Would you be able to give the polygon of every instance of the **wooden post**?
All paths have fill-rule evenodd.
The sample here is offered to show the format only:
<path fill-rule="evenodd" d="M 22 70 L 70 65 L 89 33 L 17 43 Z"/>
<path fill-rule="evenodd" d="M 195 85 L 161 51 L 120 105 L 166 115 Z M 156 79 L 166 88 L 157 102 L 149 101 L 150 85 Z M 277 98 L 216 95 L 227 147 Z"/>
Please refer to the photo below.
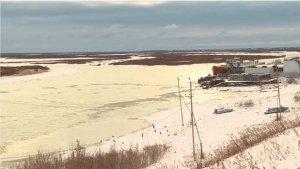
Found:
<path fill-rule="evenodd" d="M 199 132 L 198 125 L 197 125 L 195 116 L 193 113 L 194 117 L 192 118 L 194 118 L 196 129 L 198 135 L 200 146 L 200 151 L 201 149 L 200 154 L 200 158 L 203 159 L 204 158 L 203 149 L 202 143 Z"/>
<path fill-rule="evenodd" d="M 194 135 L 194 116 L 193 109 L 193 105 L 192 96 L 193 98 L 192 93 L 192 83 L 190 80 L 190 94 L 191 108 L 191 118 L 192 136 L 193 150 L 193 157 L 195 162 L 196 160 L 195 150 Z"/>
<path fill-rule="evenodd" d="M 259 79 L 260 91 L 261 93 L 262 91 L 262 81 L 260 77 Z"/>
<path fill-rule="evenodd" d="M 278 95 L 279 110 L 279 114 L 280 114 L 278 117 L 278 113 L 277 111 L 276 116 L 277 120 L 281 120 L 281 105 L 280 92 L 279 77 L 279 71 L 277 66 L 276 70 L 277 68 L 277 81 Z"/>
<path fill-rule="evenodd" d="M 184 126 L 184 122 L 183 117 L 182 107 L 181 94 L 180 88 L 179 77 L 177 77 L 178 85 L 179 98 L 180 104 L 181 116 L 182 126 Z"/>
<path fill-rule="evenodd" d="M 280 112 L 279 116 L 280 120 L 281 118 L 281 110 L 282 112 L 281 107 L 281 103 L 280 94 L 280 90 L 279 79 L 277 76 L 277 80 L 278 86 L 277 84 L 278 88 L 278 98 L 279 106 L 279 110 L 280 111 L 279 114 Z M 279 75 L 278 74 L 278 76 L 279 76 Z"/>

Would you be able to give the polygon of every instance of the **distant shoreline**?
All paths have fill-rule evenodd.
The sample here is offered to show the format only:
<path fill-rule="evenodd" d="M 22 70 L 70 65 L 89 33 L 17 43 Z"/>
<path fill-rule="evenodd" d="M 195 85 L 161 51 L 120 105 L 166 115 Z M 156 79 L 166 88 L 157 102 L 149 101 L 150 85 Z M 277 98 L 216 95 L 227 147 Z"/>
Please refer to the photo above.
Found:
<path fill-rule="evenodd" d="M 239 58 L 243 60 L 271 59 L 284 57 L 283 55 L 270 53 L 269 52 L 265 53 L 231 52 L 197 52 L 192 51 L 188 52 L 158 52 L 136 53 L 112 53 L 108 54 L 100 53 L 73 53 L 61 54 L 57 53 L 47 54 L 2 54 L 2 58 L 13 59 L 15 60 L 8 63 L 21 63 L 25 62 L 18 59 L 30 59 L 33 61 L 24 61 L 29 63 L 38 64 L 85 64 L 94 62 L 111 61 L 115 61 L 110 65 L 142 65 L 146 66 L 165 65 L 186 65 L 206 63 L 224 63 L 228 59 Z M 141 59 L 129 59 L 132 57 L 138 57 Z"/>
<path fill-rule="evenodd" d="M 140 50 L 136 50 L 108 51 L 88 51 L 90 52 L 84 51 L 61 51 L 41 52 L 33 52 L 35 51 L 29 52 L 4 52 L 0 53 L 2 57 L 6 55 L 10 55 L 13 54 L 18 55 L 23 54 L 35 56 L 33 55 L 42 55 L 40 54 L 47 55 L 53 55 L 60 54 L 64 55 L 75 54 L 109 54 L 113 54 L 117 53 L 121 54 L 136 53 L 151 53 L 156 52 L 160 53 L 167 52 L 205 52 L 209 53 L 220 52 L 237 52 L 258 53 L 263 53 L 278 52 L 283 51 L 296 52 L 300 52 L 300 47 L 293 46 L 295 47 L 266 47 L 240 48 L 232 48 L 222 49 L 214 48 L 208 49 L 210 48 L 204 49 L 164 49 L 160 50 L 154 49 Z"/>
<path fill-rule="evenodd" d="M 252 55 L 244 54 L 230 54 L 208 53 L 195 53 L 191 52 L 183 53 L 179 53 L 175 52 L 177 53 L 152 53 L 147 55 L 147 57 L 151 57 L 151 58 L 136 60 L 131 60 L 120 62 L 113 63 L 113 65 L 143 65 L 147 66 L 164 65 L 189 65 L 193 64 L 214 63 L 223 63 L 228 59 L 241 58 L 239 59 L 246 60 L 271 59 L 280 58 L 284 56 L 275 55 L 271 55 L 251 54 Z"/>

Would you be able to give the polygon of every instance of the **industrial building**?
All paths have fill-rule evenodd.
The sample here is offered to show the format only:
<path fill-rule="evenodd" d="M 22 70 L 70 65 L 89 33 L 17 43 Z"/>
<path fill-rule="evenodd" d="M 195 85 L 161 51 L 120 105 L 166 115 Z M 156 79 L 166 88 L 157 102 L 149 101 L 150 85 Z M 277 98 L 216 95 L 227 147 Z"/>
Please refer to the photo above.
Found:
<path fill-rule="evenodd" d="M 299 78 L 300 76 L 300 60 L 298 56 L 297 58 L 295 58 L 285 59 L 283 64 L 284 66 L 284 76 L 290 78 Z"/>

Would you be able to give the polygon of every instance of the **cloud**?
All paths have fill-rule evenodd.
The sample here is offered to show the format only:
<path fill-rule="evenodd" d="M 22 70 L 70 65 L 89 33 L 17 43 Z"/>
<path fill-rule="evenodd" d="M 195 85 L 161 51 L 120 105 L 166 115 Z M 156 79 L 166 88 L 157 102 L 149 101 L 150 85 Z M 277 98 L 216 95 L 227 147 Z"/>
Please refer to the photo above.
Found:
<path fill-rule="evenodd" d="M 102 0 L 104 1 L 40 2 L 1 2 L 1 46 L 2 52 L 33 52 L 37 50 L 41 52 L 62 51 L 118 51 L 157 49 L 185 49 L 198 48 L 197 44 L 207 44 L 207 48 L 230 44 L 238 46 L 261 46 L 263 42 L 271 47 L 278 44 L 300 46 L 299 42 L 294 39 L 300 39 L 300 2 L 266 2 L 262 3 L 252 2 L 210 2 L 178 1 L 170 2 L 166 0 L 134 1 L 114 1 Z"/>
<path fill-rule="evenodd" d="M 116 5 L 131 5 L 148 6 L 156 5 L 166 2 L 171 0 L 102 0 L 100 1 Z"/>
<path fill-rule="evenodd" d="M 175 24 L 171 24 L 166 26 L 163 28 L 166 30 L 175 30 L 179 27 Z"/>
<path fill-rule="evenodd" d="M 77 31 L 72 33 L 73 37 L 72 35 L 73 38 L 76 37 L 76 34 L 79 34 L 80 37 L 80 34 L 84 34 L 83 39 L 84 37 L 87 38 L 91 39 L 95 38 L 108 39 L 113 37 L 120 33 L 119 29 L 122 27 L 120 24 L 115 23 L 105 27 L 90 27 L 87 31 L 87 28 L 85 32 L 81 32 L 77 30 Z"/>
<path fill-rule="evenodd" d="M 218 33 L 218 36 L 225 36 L 229 34 L 230 33 L 226 31 L 222 31 Z"/>
<path fill-rule="evenodd" d="M 90 0 L 86 1 L 78 0 L 64 0 L 64 2 L 73 3 L 75 2 L 89 7 L 97 7 L 107 5 L 130 5 L 143 6 L 148 7 L 146 6 L 151 6 L 160 4 L 168 2 L 170 2 L 173 0 Z M 36 2 L 36 0 L 4 0 L 2 1 L 9 2 Z M 39 0 L 39 2 L 63 2 L 60 0 Z"/>
<path fill-rule="evenodd" d="M 113 24 L 108 27 L 108 30 L 115 30 L 121 27 L 121 25 L 116 23 Z"/>

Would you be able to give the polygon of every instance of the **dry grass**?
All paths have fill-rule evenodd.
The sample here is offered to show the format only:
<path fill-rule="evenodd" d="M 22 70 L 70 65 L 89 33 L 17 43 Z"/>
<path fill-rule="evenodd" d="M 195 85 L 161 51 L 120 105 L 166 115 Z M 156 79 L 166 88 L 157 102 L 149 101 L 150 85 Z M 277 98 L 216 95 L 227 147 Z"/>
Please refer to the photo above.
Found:
<path fill-rule="evenodd" d="M 260 125 L 256 127 L 248 128 L 239 132 L 237 137 L 232 137 L 232 138 L 227 144 L 220 146 L 213 152 L 209 154 L 204 158 L 206 159 L 198 160 L 197 159 L 198 166 L 197 168 L 199 169 L 210 166 L 221 164 L 223 160 L 243 152 L 247 149 L 256 145 L 264 141 L 265 140 L 283 132 L 286 130 L 293 128 L 300 127 L 300 117 L 298 116 L 297 115 L 295 119 L 289 120 L 274 121 L 269 123 Z"/>
<path fill-rule="evenodd" d="M 239 103 L 238 102 L 238 107 L 248 107 L 246 108 L 250 107 L 253 107 L 254 106 L 254 102 L 251 100 L 246 100 L 248 101 L 243 101 Z"/>
<path fill-rule="evenodd" d="M 297 80 L 294 78 L 287 78 L 287 83 L 290 84 L 297 84 Z"/>
<path fill-rule="evenodd" d="M 16 169 L 139 169 L 144 168 L 156 162 L 166 153 L 170 146 L 158 144 L 149 146 L 145 146 L 142 151 L 138 151 L 138 146 L 132 147 L 127 150 L 121 150 L 117 151 L 113 146 L 109 151 L 105 153 L 101 151 L 95 154 L 91 155 L 86 153 L 84 149 L 80 146 L 78 141 L 77 147 L 69 157 L 63 158 L 57 155 L 52 155 L 48 153 L 43 153 L 39 152 L 37 155 L 28 158 L 23 162 L 14 167 Z"/>
<path fill-rule="evenodd" d="M 299 91 L 295 94 L 294 98 L 295 103 L 296 102 L 300 102 L 300 91 Z"/>

